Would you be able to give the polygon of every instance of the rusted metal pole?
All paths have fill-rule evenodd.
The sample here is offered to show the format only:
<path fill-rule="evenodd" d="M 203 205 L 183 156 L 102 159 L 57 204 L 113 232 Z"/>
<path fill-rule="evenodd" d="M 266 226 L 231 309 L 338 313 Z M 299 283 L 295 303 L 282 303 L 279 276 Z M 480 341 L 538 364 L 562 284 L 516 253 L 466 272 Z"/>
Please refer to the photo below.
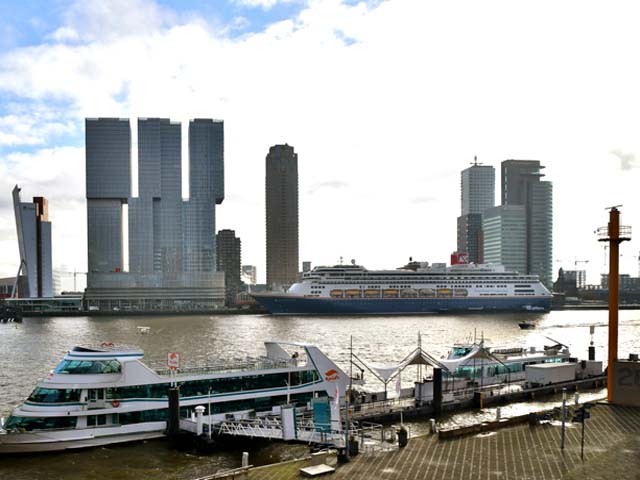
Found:
<path fill-rule="evenodd" d="M 614 376 L 614 365 L 618 355 L 618 321 L 619 299 L 619 268 L 620 220 L 620 213 L 615 207 L 610 210 L 610 217 L 608 226 L 609 246 L 610 253 L 609 264 L 610 265 L 608 282 L 609 290 L 609 307 L 608 342 L 609 346 L 608 353 L 608 374 L 607 381 L 608 401 L 613 402 Z"/>

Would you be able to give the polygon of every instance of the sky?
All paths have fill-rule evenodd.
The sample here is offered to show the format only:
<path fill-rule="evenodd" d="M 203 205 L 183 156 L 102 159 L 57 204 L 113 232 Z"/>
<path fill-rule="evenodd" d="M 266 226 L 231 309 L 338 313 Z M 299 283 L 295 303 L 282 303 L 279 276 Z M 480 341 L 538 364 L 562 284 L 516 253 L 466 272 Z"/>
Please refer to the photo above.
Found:
<path fill-rule="evenodd" d="M 538 159 L 545 165 L 545 179 L 554 182 L 554 269 L 587 268 L 587 283 L 597 283 L 606 266 L 604 248 L 593 232 L 608 222 L 606 207 L 622 204 L 622 224 L 640 229 L 640 69 L 638 65 L 640 38 L 638 2 L 597 2 L 588 0 L 556 2 L 385 0 L 356 1 L 336 0 L 109 0 L 59 0 L 19 2 L 0 0 L 0 277 L 16 275 L 19 259 L 11 197 L 13 185 L 21 185 L 23 201 L 41 195 L 48 198 L 53 230 L 53 270 L 86 271 L 87 260 L 84 173 L 84 117 L 163 117 L 182 122 L 199 117 L 225 120 L 225 201 L 216 208 L 217 229 L 232 228 L 242 240 L 242 263 L 257 265 L 260 282 L 265 279 L 265 157 L 271 144 L 293 144 L 299 161 L 300 259 L 319 265 L 354 260 L 370 268 L 395 268 L 412 259 L 443 263 L 456 248 L 456 219 L 460 214 L 460 171 L 477 160 L 497 168 L 504 159 Z M 640 237 L 622 245 L 621 272 L 638 276 Z"/>

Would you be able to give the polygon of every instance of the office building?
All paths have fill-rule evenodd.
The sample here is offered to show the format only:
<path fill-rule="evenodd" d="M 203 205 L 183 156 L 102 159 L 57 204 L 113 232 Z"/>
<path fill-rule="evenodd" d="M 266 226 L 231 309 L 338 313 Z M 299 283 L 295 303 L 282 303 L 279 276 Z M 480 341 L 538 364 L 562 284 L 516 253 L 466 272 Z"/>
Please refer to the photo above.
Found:
<path fill-rule="evenodd" d="M 88 307 L 96 309 L 159 310 L 204 310 L 218 307 L 224 300 L 224 277 L 216 271 L 215 206 L 224 200 L 223 164 L 224 160 L 223 122 L 206 119 L 190 120 L 189 127 L 189 199 L 182 199 L 182 132 L 180 123 L 158 118 L 139 118 L 137 123 L 138 195 L 134 198 L 131 193 L 131 130 L 129 119 L 98 118 L 86 120 L 86 153 L 88 228 L 88 271 L 86 299 Z"/>
<path fill-rule="evenodd" d="M 485 210 L 482 223 L 484 251 L 484 262 L 496 265 L 504 265 L 508 270 L 512 270 L 522 273 L 526 273 L 527 266 L 526 257 L 527 246 L 526 217 L 525 207 L 521 205 L 502 205 Z"/>
<path fill-rule="evenodd" d="M 274 289 L 280 289 L 296 282 L 299 270 L 298 231 L 298 157 L 293 147 L 286 144 L 272 146 L 266 158 L 266 250 L 267 286 Z"/>
<path fill-rule="evenodd" d="M 477 160 L 474 156 L 474 164 L 461 172 L 461 215 L 457 220 L 457 252 L 468 252 L 470 262 L 479 263 L 484 262 L 482 232 L 482 215 L 485 210 L 495 206 L 495 169 L 491 166 L 478 164 Z"/>
<path fill-rule="evenodd" d="M 525 206 L 527 239 L 526 262 L 526 273 L 538 275 L 542 283 L 548 288 L 552 288 L 553 244 L 553 188 L 551 182 L 541 180 L 544 175 L 541 171 L 544 167 L 539 161 L 531 160 L 507 160 L 502 162 L 501 196 L 503 205 L 520 205 Z"/>
<path fill-rule="evenodd" d="M 25 279 L 24 286 L 20 284 L 18 289 L 20 297 L 30 298 L 43 297 L 53 297 L 52 246 L 52 226 L 48 216 L 48 201 L 43 197 L 34 197 L 32 203 L 20 201 L 20 188 L 16 185 L 12 192 L 16 225 L 20 259 L 19 275 L 21 272 Z M 20 286 L 24 291 L 20 292 Z"/>
<path fill-rule="evenodd" d="M 241 276 L 241 239 L 235 236 L 235 230 L 225 229 L 219 231 L 216 237 L 217 271 L 224 272 L 225 278 L 225 286 L 227 303 L 233 303 L 233 299 L 240 290 L 242 285 Z"/>

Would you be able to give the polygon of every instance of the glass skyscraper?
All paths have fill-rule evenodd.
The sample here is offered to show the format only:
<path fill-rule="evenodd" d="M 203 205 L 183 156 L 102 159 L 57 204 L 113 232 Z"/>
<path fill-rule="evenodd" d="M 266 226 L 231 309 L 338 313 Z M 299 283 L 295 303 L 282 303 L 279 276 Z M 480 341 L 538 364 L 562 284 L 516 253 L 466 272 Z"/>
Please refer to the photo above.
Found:
<path fill-rule="evenodd" d="M 134 310 L 165 309 L 205 309 L 215 307 L 224 301 L 224 277 L 215 269 L 215 206 L 224 200 L 224 161 L 223 122 L 206 119 L 191 120 L 189 126 L 189 200 L 182 199 L 182 136 L 180 123 L 158 118 L 140 118 L 137 123 L 138 137 L 138 197 L 131 196 L 131 131 L 128 119 L 86 119 L 86 143 L 89 262 L 87 302 L 99 308 L 126 308 Z M 124 260 L 124 222 L 128 228 L 128 270 Z"/>
<path fill-rule="evenodd" d="M 34 197 L 32 203 L 20 201 L 20 189 L 17 184 L 12 191 L 20 258 L 20 272 L 25 281 L 18 283 L 19 296 L 32 298 L 39 297 L 53 297 L 52 250 L 52 227 L 48 217 L 48 203 L 45 197 Z"/>
<path fill-rule="evenodd" d="M 478 263 L 484 262 L 482 236 L 482 215 L 486 209 L 493 207 L 495 203 L 495 171 L 492 166 L 480 165 L 474 158 L 474 164 L 461 172 L 461 215 L 457 220 L 457 251 L 469 253 L 469 262 Z"/>
<path fill-rule="evenodd" d="M 542 283 L 548 288 L 552 289 L 553 229 L 553 188 L 551 182 L 540 180 L 545 175 L 540 172 L 544 167 L 536 160 L 504 160 L 501 165 L 502 174 L 501 189 L 502 206 L 494 209 L 489 213 L 485 212 L 483 222 L 485 263 L 499 263 L 499 258 L 508 268 L 514 268 L 523 273 L 538 275 Z M 498 232 L 497 225 L 501 225 L 503 232 Z M 524 228 L 524 237 L 520 234 Z"/>

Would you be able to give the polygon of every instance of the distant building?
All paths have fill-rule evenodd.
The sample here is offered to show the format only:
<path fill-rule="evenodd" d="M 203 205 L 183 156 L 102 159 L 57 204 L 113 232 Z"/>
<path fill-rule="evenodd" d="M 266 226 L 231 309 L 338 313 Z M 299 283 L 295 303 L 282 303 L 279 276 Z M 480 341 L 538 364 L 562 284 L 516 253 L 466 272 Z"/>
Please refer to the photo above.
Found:
<path fill-rule="evenodd" d="M 246 283 L 254 286 L 257 282 L 257 270 L 256 266 L 252 265 L 242 265 L 242 275 L 244 283 Z"/>
<path fill-rule="evenodd" d="M 266 158 L 266 251 L 267 285 L 271 288 L 281 288 L 296 281 L 299 272 L 298 229 L 298 157 L 293 147 L 285 144 L 272 146 Z"/>
<path fill-rule="evenodd" d="M 228 303 L 233 303 L 233 299 L 240 289 L 242 285 L 241 276 L 241 239 L 236 236 L 234 230 L 225 229 L 219 231 L 216 237 L 217 261 L 217 271 L 225 273 L 225 287 Z"/>
<path fill-rule="evenodd" d="M 526 252 L 527 248 L 526 225 L 526 216 L 525 207 L 521 205 L 504 205 L 487 209 L 483 216 L 483 224 L 484 262 L 496 265 L 503 265 L 509 270 L 513 270 L 522 273 L 526 273 Z"/>
<path fill-rule="evenodd" d="M 303 261 L 302 264 L 302 272 L 310 272 L 311 270 L 311 268 L 312 262 L 308 261 Z"/>
<path fill-rule="evenodd" d="M 495 169 L 491 166 L 478 164 L 474 157 L 474 164 L 461 172 L 461 215 L 457 220 L 457 252 L 468 252 L 470 263 L 483 263 L 482 216 L 485 210 L 495 205 Z"/>
<path fill-rule="evenodd" d="M 180 123 L 158 118 L 138 118 L 138 197 L 131 195 L 131 130 L 129 119 L 98 118 L 86 120 L 86 187 L 88 218 L 88 272 L 86 298 L 87 306 L 100 309 L 151 310 L 206 310 L 221 305 L 224 300 L 224 278 L 216 271 L 215 206 L 224 200 L 224 151 L 223 122 L 206 119 L 197 119 L 189 121 L 189 199 L 182 200 L 182 140 Z M 128 227 L 128 238 L 124 238 L 124 225 Z M 125 266 L 125 252 L 129 255 Z"/>
<path fill-rule="evenodd" d="M 52 225 L 48 218 L 48 201 L 43 197 L 34 197 L 32 203 L 22 202 L 20 198 L 20 188 L 16 185 L 12 191 L 20 258 L 20 270 L 26 281 L 26 292 L 20 293 L 21 297 L 33 298 L 38 297 L 53 297 L 52 246 Z"/>
<path fill-rule="evenodd" d="M 506 160 L 501 163 L 502 176 L 501 190 L 502 204 L 510 206 L 520 205 L 525 207 L 526 223 L 526 269 L 524 273 L 536 274 L 547 288 L 552 288 L 553 238 L 553 188 L 551 182 L 540 180 L 545 175 L 540 172 L 544 167 L 536 160 Z"/>

